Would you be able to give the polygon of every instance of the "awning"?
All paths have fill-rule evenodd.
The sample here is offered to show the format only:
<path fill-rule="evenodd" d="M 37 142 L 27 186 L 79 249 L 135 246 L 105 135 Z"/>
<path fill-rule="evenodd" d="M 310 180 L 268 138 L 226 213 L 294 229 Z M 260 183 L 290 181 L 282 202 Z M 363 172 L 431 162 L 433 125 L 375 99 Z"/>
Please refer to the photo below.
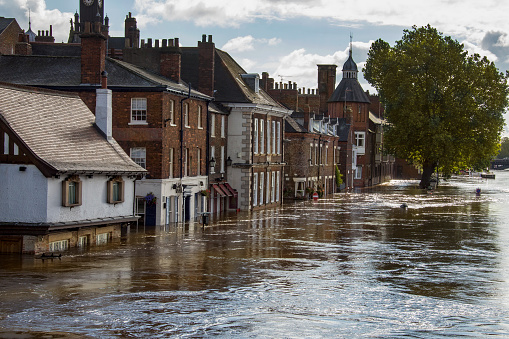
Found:
<path fill-rule="evenodd" d="M 228 190 L 232 193 L 234 197 L 238 197 L 238 192 L 231 187 L 229 183 L 225 182 L 227 183 L 224 184 Z"/>
<path fill-rule="evenodd" d="M 212 186 L 217 193 L 222 197 L 225 197 L 226 195 L 221 189 L 220 187 L 219 189 L 219 186 L 215 184 L 212 185 Z"/>
<path fill-rule="evenodd" d="M 231 197 L 233 196 L 233 194 L 225 185 L 225 184 L 220 183 L 219 186 L 225 193 L 227 195 Z"/>

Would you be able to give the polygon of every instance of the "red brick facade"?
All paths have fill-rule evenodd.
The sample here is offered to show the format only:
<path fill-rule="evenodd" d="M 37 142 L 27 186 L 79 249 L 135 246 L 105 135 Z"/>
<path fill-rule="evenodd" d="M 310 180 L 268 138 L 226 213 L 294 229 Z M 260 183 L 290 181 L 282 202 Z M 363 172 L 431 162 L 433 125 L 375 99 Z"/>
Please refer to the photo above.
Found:
<path fill-rule="evenodd" d="M 15 19 L 11 19 L 13 20 L 0 34 L 0 54 L 9 55 L 15 54 L 15 49 L 18 42 L 19 36 L 23 31 L 18 24 Z"/>

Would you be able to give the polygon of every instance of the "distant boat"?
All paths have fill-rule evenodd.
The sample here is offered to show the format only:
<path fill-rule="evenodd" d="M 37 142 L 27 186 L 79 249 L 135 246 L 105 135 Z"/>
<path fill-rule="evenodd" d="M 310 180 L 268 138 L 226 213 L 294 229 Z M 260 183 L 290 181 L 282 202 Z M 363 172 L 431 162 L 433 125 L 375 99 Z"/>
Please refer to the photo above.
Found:
<path fill-rule="evenodd" d="M 489 173 L 481 173 L 481 178 L 490 179 L 495 179 L 495 174 Z"/>

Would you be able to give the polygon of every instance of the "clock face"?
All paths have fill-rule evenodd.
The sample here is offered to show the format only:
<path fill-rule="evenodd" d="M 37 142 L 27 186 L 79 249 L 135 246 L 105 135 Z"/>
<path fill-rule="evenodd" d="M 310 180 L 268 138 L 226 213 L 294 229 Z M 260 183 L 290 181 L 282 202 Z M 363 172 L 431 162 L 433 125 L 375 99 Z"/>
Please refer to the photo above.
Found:
<path fill-rule="evenodd" d="M 83 0 L 84 5 L 89 6 L 91 6 L 93 4 L 94 0 Z"/>
<path fill-rule="evenodd" d="M 98 0 L 98 6 L 101 7 L 102 7 L 103 0 Z"/>

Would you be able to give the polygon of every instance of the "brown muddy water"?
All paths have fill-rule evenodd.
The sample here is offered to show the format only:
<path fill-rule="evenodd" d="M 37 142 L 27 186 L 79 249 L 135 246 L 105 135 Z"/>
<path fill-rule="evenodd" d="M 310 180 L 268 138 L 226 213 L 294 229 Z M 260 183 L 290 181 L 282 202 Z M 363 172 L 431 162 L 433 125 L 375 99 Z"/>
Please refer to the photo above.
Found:
<path fill-rule="evenodd" d="M 360 192 L 339 194 L 333 198 L 317 201 L 289 203 L 278 209 L 232 216 L 207 227 L 195 226 L 144 229 L 132 233 L 118 244 L 112 244 L 82 252 L 69 252 L 60 259 L 42 260 L 27 256 L 0 256 L 0 338 L 169 338 L 233 337 L 241 338 L 408 338 L 509 337 L 509 172 L 496 172 L 497 179 L 487 181 L 469 177 L 455 178 L 443 183 L 432 195 L 416 188 L 416 181 L 397 181 Z M 474 194 L 477 187 L 482 189 L 481 197 Z M 409 209 L 399 208 L 405 202 Z"/>

